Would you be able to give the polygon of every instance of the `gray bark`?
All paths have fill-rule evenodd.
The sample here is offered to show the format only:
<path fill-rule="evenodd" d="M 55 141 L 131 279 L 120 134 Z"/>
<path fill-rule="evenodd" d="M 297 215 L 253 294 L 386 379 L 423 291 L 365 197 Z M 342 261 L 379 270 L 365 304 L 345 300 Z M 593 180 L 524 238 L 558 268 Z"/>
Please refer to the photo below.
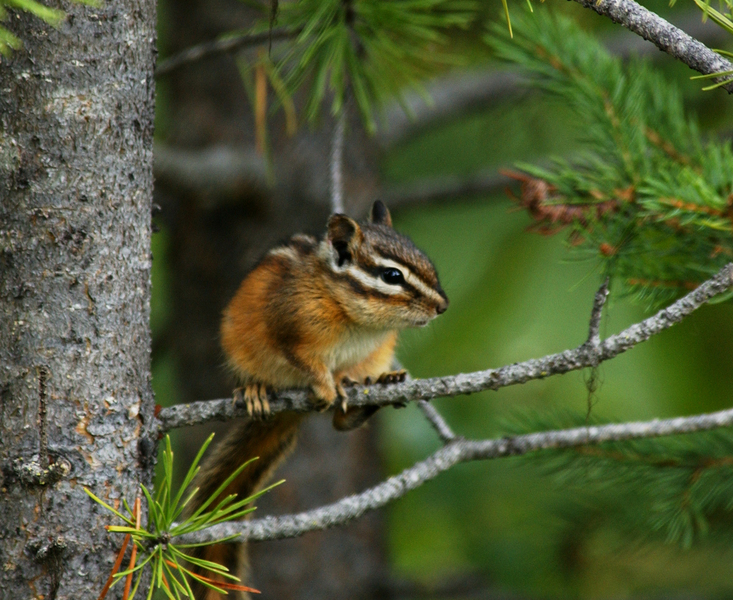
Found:
<path fill-rule="evenodd" d="M 155 3 L 151 0 L 105 0 L 99 8 L 69 4 L 67 22 L 57 31 L 24 14 L 14 15 L 9 23 L 25 44 L 0 66 L 0 518 L 0 598 L 86 599 L 99 596 L 121 542 L 103 529 L 114 520 L 82 491 L 85 486 L 112 505 L 126 497 L 132 504 L 141 483 L 151 484 L 153 443 L 146 442 L 154 411 L 149 366 L 150 226 L 155 38 Z"/>

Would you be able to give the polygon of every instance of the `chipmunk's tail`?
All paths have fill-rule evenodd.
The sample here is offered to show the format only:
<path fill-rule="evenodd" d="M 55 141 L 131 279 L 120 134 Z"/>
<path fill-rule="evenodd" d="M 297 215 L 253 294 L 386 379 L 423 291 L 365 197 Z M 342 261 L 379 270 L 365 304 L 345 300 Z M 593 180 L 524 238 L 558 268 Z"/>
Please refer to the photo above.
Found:
<path fill-rule="evenodd" d="M 239 499 L 246 498 L 261 489 L 274 470 L 295 446 L 298 428 L 303 415 L 284 412 L 262 421 L 249 419 L 236 423 L 230 430 L 223 441 L 215 447 L 203 464 L 193 484 L 199 491 L 186 509 L 185 515 L 192 515 L 240 465 L 257 456 L 221 494 L 220 499 L 235 492 Z M 224 565 L 232 574 L 239 576 L 243 585 L 247 585 L 248 565 L 246 557 L 245 544 L 226 543 L 195 548 L 190 552 L 192 556 Z M 196 600 L 221 600 L 221 596 L 215 591 L 197 583 L 192 586 Z M 196 567 L 194 571 L 206 577 L 217 579 L 212 573 Z M 230 593 L 229 597 L 245 600 L 250 596 L 241 592 Z"/>

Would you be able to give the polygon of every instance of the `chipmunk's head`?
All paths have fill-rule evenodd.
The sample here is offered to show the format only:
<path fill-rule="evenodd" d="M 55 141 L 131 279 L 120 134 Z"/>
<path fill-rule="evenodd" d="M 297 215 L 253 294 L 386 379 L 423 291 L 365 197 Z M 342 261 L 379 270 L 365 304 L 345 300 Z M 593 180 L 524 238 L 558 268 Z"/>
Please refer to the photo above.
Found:
<path fill-rule="evenodd" d="M 449 302 L 439 282 L 436 270 L 429 258 L 413 244 L 411 240 L 393 229 L 390 212 L 380 200 L 374 202 L 369 221 L 361 224 L 343 214 L 334 214 L 329 220 L 325 243 L 328 265 L 336 285 L 349 292 L 339 294 L 351 317 L 359 324 L 389 329 L 423 326 L 447 309 Z"/>

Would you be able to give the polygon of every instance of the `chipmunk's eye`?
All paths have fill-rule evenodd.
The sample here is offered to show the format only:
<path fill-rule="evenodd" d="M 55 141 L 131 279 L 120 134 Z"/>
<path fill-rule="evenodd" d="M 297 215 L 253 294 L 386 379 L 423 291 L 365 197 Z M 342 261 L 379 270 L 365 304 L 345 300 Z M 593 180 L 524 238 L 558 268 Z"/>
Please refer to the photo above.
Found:
<path fill-rule="evenodd" d="M 404 277 L 401 271 L 397 269 L 393 268 L 386 268 L 382 270 L 381 277 L 384 282 L 388 284 L 394 285 L 398 285 L 404 282 Z"/>

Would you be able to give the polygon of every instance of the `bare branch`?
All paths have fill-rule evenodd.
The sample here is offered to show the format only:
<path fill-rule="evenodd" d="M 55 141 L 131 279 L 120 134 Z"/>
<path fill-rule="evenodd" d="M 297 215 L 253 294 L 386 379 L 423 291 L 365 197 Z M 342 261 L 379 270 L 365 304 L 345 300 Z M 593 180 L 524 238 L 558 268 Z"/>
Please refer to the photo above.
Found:
<path fill-rule="evenodd" d="M 594 402 L 593 401 L 595 393 L 598 387 L 598 370 L 599 360 L 598 349 L 600 345 L 600 327 L 603 309 L 609 293 L 609 286 L 610 278 L 607 277 L 595 295 L 589 325 L 589 332 L 585 347 L 590 356 L 591 365 L 591 369 L 589 373 L 586 377 L 586 387 L 588 392 L 587 403 L 586 424 L 589 420 Z"/>
<path fill-rule="evenodd" d="M 692 69 L 705 75 L 733 70 L 733 64 L 700 42 L 662 18 L 632 0 L 575 0 L 580 4 L 622 25 L 643 38 L 652 42 L 660 49 L 687 65 Z M 733 79 L 731 82 L 723 86 L 729 93 L 733 93 Z M 715 79 L 713 81 L 730 80 L 730 76 Z"/>
<path fill-rule="evenodd" d="M 418 400 L 418 406 L 439 435 L 440 439 L 445 443 L 449 443 L 456 439 L 456 435 L 442 416 L 435 407 L 425 400 Z"/>
<path fill-rule="evenodd" d="M 713 298 L 733 287 L 733 265 L 729 264 L 693 291 L 656 314 L 602 341 L 594 348 L 585 343 L 575 349 L 494 369 L 452 376 L 413 380 L 391 385 L 353 386 L 347 392 L 349 406 L 380 406 L 439 397 L 450 397 L 505 387 L 593 366 L 616 356 L 679 322 Z M 158 417 L 160 431 L 217 420 L 224 420 L 247 415 L 243 408 L 235 408 L 230 398 L 177 405 L 162 409 Z M 313 410 L 306 390 L 287 390 L 270 395 L 271 414 L 284 411 L 309 412 Z"/>
<path fill-rule="evenodd" d="M 448 443 L 458 438 L 447 422 L 437 409 L 426 400 L 419 400 L 417 403 L 419 408 L 435 430 L 441 440 L 444 444 Z M 399 361 L 393 360 L 393 370 L 399 370 L 403 368 Z M 406 376 L 406 380 L 411 381 L 412 379 L 408 372 Z"/>
<path fill-rule="evenodd" d="M 267 188 L 265 159 L 252 148 L 251 150 L 220 146 L 198 149 L 181 149 L 157 142 L 154 151 L 154 170 L 156 182 L 172 190 L 189 194 L 197 199 L 202 210 L 212 210 L 237 202 L 240 206 L 242 201 L 253 202 L 260 196 L 265 197 Z M 494 195 L 502 192 L 510 180 L 492 169 L 465 176 L 449 176 L 426 179 L 414 183 L 386 188 L 379 197 L 392 209 L 408 206 L 442 201 L 446 199 L 482 195 Z M 331 174 L 331 189 L 333 195 L 334 183 L 332 169 Z"/>
<path fill-rule="evenodd" d="M 589 334 L 587 342 L 590 346 L 597 347 L 600 343 L 600 337 L 599 333 L 602 314 L 609 292 L 610 277 L 607 277 L 595 295 L 589 326 Z"/>
<path fill-rule="evenodd" d="M 477 441 L 458 439 L 445 445 L 429 457 L 374 487 L 359 494 L 350 496 L 329 505 L 298 514 L 217 525 L 199 533 L 180 537 L 181 543 L 192 543 L 212 540 L 239 534 L 235 542 L 269 540 L 296 537 L 311 531 L 324 529 L 344 524 L 367 512 L 381 507 L 414 489 L 461 462 L 512 457 L 549 449 L 560 449 L 599 444 L 605 442 L 657 437 L 705 431 L 733 425 L 733 408 L 717 412 L 669 419 L 574 428 Z"/>
<path fill-rule="evenodd" d="M 155 77 L 161 77 L 184 65 L 206 58 L 226 53 L 234 52 L 249 47 L 264 44 L 270 41 L 279 41 L 296 36 L 299 32 L 283 28 L 277 28 L 270 31 L 256 34 L 244 34 L 210 41 L 191 47 L 160 62 L 155 69 Z"/>

